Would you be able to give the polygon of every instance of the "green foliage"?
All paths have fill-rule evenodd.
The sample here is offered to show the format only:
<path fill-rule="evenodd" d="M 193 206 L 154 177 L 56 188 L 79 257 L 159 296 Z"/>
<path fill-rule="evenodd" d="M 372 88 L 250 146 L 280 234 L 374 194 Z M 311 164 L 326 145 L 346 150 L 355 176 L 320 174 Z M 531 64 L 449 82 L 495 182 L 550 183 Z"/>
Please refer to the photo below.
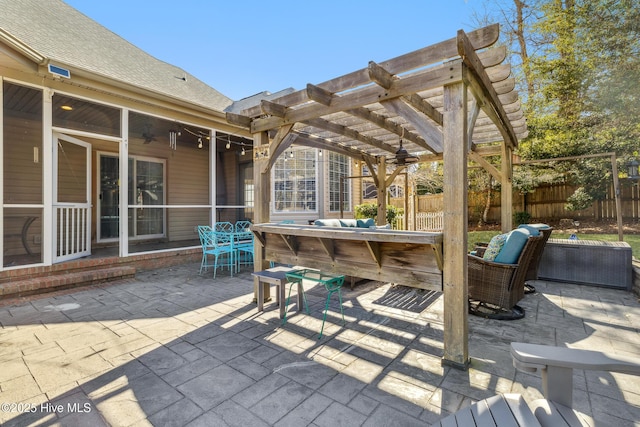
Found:
<path fill-rule="evenodd" d="M 518 225 L 521 224 L 525 224 L 529 223 L 531 219 L 531 215 L 527 212 L 523 211 L 519 211 L 521 212 L 516 212 L 513 214 L 514 218 L 514 224 Z"/>
<path fill-rule="evenodd" d="M 518 153 L 523 159 L 545 159 L 611 152 L 616 152 L 622 166 L 631 157 L 640 139 L 640 27 L 640 9 L 637 1 L 625 0 L 519 0 L 512 3 L 495 0 L 485 0 L 484 4 L 488 11 L 484 22 L 501 21 L 502 42 L 508 46 L 515 75 L 526 82 L 526 91 L 521 91 L 525 107 L 529 136 L 519 144 Z M 611 166 L 608 158 L 592 160 L 568 161 L 517 167 L 514 173 L 514 187 L 522 192 L 529 192 L 542 183 L 566 182 L 583 188 L 568 199 L 568 207 L 579 209 L 591 200 L 601 199 L 611 182 Z"/>
<path fill-rule="evenodd" d="M 367 203 L 358 205 L 354 206 L 355 212 L 355 219 L 363 219 L 372 218 L 375 220 L 377 217 L 377 204 L 373 203 Z M 404 215 L 404 209 L 391 205 L 387 205 L 386 220 L 388 224 L 394 225 L 396 217 L 400 217 Z"/>
<path fill-rule="evenodd" d="M 589 207 L 593 202 L 593 197 L 588 193 L 584 187 L 580 187 L 567 199 L 567 203 L 565 205 L 565 209 L 569 211 L 575 211 L 585 209 Z"/>
<path fill-rule="evenodd" d="M 355 218 L 358 219 L 377 218 L 377 205 L 374 203 L 366 203 L 364 204 L 357 205 L 354 207 L 355 211 Z"/>

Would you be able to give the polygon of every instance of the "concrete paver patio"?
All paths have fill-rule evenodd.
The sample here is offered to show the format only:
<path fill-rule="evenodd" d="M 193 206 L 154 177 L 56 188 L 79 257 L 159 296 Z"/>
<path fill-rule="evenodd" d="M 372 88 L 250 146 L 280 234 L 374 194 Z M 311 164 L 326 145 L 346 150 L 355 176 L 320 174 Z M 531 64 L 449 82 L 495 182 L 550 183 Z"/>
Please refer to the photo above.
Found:
<path fill-rule="evenodd" d="M 640 305 L 636 296 L 626 291 L 538 281 L 536 294 L 527 295 L 521 303 L 527 316 L 519 321 L 496 321 L 469 316 L 471 368 L 466 372 L 442 366 L 442 295 L 367 281 L 343 292 L 346 325 L 342 325 L 337 301 L 332 301 L 322 341 L 318 339 L 326 295 L 324 288 L 305 286 L 311 314 L 291 313 L 285 326 L 281 324 L 275 304 L 267 304 L 260 314 L 253 303 L 253 282 L 249 271 L 232 278 L 226 274 L 198 276 L 199 263 L 182 266 L 138 273 L 136 278 L 104 286 L 30 298 L 0 306 L 0 424 L 7 426 L 46 425 L 83 426 L 227 426 L 386 426 L 425 426 L 469 403 L 499 393 L 518 392 L 530 400 L 541 397 L 541 377 L 514 370 L 509 353 L 509 343 L 517 341 L 603 350 L 640 357 Z M 574 374 L 574 406 L 608 426 L 640 426 L 640 379 L 629 375 L 578 371 Z"/>

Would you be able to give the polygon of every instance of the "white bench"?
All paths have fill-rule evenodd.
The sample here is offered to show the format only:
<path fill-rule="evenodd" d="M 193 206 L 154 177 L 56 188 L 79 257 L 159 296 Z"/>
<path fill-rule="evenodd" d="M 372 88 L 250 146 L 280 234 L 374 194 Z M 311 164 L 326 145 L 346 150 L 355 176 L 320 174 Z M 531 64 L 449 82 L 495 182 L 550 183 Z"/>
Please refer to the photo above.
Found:
<path fill-rule="evenodd" d="M 517 369 L 528 372 L 541 371 L 544 399 L 537 400 L 529 404 L 518 394 L 509 394 L 499 395 L 479 401 L 452 414 L 438 422 L 435 426 L 541 426 L 545 427 L 578 426 L 594 426 L 593 419 L 572 409 L 573 369 L 610 371 L 640 375 L 640 363 L 632 359 L 593 351 L 523 343 L 511 343 L 511 352 L 514 365 Z"/>

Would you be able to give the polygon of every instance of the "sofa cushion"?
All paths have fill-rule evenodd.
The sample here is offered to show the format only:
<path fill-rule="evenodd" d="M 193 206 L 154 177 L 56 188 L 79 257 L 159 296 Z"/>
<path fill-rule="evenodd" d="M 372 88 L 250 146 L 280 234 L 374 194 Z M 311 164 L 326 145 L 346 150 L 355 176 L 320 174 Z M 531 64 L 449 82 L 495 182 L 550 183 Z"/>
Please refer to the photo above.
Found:
<path fill-rule="evenodd" d="M 537 236 L 535 235 L 539 235 L 539 230 L 549 229 L 550 227 L 549 225 L 540 223 L 535 223 L 537 224 L 521 224 L 517 227 L 520 228 L 525 228 L 532 232 L 532 235 Z"/>
<path fill-rule="evenodd" d="M 314 225 L 318 226 L 335 227 L 347 227 L 370 228 L 371 226 L 375 226 L 375 221 L 370 218 L 368 219 L 318 219 L 314 221 Z"/>
<path fill-rule="evenodd" d="M 357 222 L 357 227 L 362 228 L 369 228 L 376 225 L 374 220 L 371 218 L 367 218 L 369 219 L 358 219 Z"/>
<path fill-rule="evenodd" d="M 317 226 L 336 227 L 342 227 L 341 223 L 339 219 L 317 219 L 319 220 L 315 220 L 314 224 Z"/>
<path fill-rule="evenodd" d="M 509 264 L 516 264 L 519 257 L 531 233 L 527 228 L 518 228 L 508 232 L 504 245 L 494 260 L 495 262 Z"/>
<path fill-rule="evenodd" d="M 390 224 L 386 224 L 381 226 L 373 225 L 368 228 L 371 230 L 389 230 L 391 229 L 391 225 Z"/>
<path fill-rule="evenodd" d="M 502 249 L 504 245 L 507 238 L 507 234 L 499 234 L 492 238 L 487 246 L 485 251 L 483 255 L 483 259 L 490 261 L 494 261 L 495 259 Z"/>

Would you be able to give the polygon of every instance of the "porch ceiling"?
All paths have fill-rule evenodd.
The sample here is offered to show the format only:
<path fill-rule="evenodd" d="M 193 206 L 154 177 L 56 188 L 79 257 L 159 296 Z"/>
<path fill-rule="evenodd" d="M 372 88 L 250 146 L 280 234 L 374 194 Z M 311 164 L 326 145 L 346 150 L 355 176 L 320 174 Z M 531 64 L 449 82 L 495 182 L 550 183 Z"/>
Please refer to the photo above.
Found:
<path fill-rule="evenodd" d="M 316 85 L 308 84 L 306 88 L 269 101 L 265 100 L 238 113 L 227 113 L 227 119 L 230 123 L 244 127 L 254 134 L 267 131 L 272 141 L 270 157 L 275 157 L 292 144 L 314 147 L 334 151 L 375 164 L 382 156 L 392 160 L 401 144 L 412 155 L 424 161 L 441 158 L 444 148 L 443 131 L 446 127 L 443 101 L 444 86 L 462 81 L 466 84 L 468 92 L 467 120 L 470 138 L 470 150 L 482 152 L 479 145 L 503 142 L 511 148 L 516 147 L 519 139 L 527 136 L 527 127 L 509 64 L 503 64 L 507 53 L 505 47 L 491 47 L 498 40 L 499 26 L 495 24 L 469 33 L 460 30 L 456 37 L 380 63 L 369 62 L 368 67 Z"/>

